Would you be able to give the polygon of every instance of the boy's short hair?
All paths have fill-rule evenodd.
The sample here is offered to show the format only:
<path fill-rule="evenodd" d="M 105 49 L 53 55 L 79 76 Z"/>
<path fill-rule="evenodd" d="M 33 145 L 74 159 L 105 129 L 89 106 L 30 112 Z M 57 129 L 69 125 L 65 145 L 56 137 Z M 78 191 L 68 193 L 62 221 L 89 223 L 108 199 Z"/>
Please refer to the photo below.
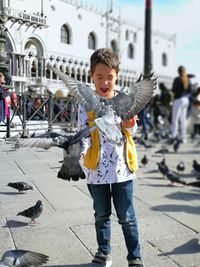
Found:
<path fill-rule="evenodd" d="M 111 68 L 116 70 L 116 73 L 118 73 L 119 69 L 119 60 L 118 55 L 111 50 L 112 49 L 105 48 L 101 48 L 96 50 L 95 51 L 91 56 L 90 61 L 90 68 L 91 74 L 93 73 L 97 64 L 104 64 L 110 67 Z"/>

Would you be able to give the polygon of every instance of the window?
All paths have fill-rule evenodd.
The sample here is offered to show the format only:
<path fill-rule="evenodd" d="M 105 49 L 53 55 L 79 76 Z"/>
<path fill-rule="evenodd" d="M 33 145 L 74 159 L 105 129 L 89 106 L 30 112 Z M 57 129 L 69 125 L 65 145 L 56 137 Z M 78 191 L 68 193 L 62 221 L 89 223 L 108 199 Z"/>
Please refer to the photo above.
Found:
<path fill-rule="evenodd" d="M 137 42 L 137 32 L 134 32 L 133 39 L 134 42 Z"/>
<path fill-rule="evenodd" d="M 133 59 L 134 57 L 134 47 L 132 43 L 131 42 L 128 46 L 128 58 Z"/>
<path fill-rule="evenodd" d="M 96 39 L 94 33 L 91 32 L 88 37 L 88 48 L 94 50 L 96 49 Z"/>
<path fill-rule="evenodd" d="M 126 30 L 125 35 L 125 39 L 128 40 L 129 40 L 129 32 L 130 31 Z"/>
<path fill-rule="evenodd" d="M 113 52 L 117 53 L 118 52 L 117 49 L 117 44 L 116 40 L 112 40 L 111 43 L 111 48 L 113 51 Z"/>
<path fill-rule="evenodd" d="M 68 29 L 67 25 L 63 25 L 61 28 L 61 43 L 63 43 L 70 44 L 71 42 L 71 34 L 69 28 Z"/>
<path fill-rule="evenodd" d="M 166 67 L 167 65 L 167 57 L 166 53 L 162 53 L 162 66 Z"/>

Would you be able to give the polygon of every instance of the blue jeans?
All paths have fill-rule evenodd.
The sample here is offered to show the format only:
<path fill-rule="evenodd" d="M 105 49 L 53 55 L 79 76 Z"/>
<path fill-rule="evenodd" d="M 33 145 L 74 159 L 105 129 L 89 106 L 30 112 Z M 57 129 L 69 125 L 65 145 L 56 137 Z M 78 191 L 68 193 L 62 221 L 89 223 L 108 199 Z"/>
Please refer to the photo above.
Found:
<path fill-rule="evenodd" d="M 126 245 L 128 251 L 127 260 L 131 260 L 141 257 L 140 252 L 140 247 L 138 233 L 137 222 L 133 205 L 133 180 L 124 182 L 111 184 L 88 184 L 88 188 L 91 195 L 93 199 L 93 203 L 95 222 L 96 234 L 98 246 L 98 251 L 101 251 L 105 254 L 110 254 L 111 252 L 110 237 L 111 239 L 111 222 L 110 218 L 111 212 L 111 198 L 113 198 L 113 202 L 117 215 L 119 224 L 121 224 Z"/>

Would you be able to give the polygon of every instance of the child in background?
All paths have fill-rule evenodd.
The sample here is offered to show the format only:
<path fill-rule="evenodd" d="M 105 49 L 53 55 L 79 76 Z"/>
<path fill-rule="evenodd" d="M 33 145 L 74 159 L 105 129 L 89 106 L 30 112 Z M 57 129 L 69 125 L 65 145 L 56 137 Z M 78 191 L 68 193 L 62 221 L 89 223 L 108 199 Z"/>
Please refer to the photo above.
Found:
<path fill-rule="evenodd" d="M 141 257 L 137 221 L 135 214 L 133 203 L 133 181 L 136 177 L 135 171 L 137 170 L 137 158 L 134 143 L 132 137 L 132 130 L 137 129 L 136 117 L 126 121 L 122 121 L 121 118 L 115 115 L 115 121 L 125 138 L 123 145 L 111 145 L 107 143 L 103 134 L 97 129 L 91 132 L 91 136 L 87 138 L 83 139 L 83 144 L 81 156 L 82 167 L 86 176 L 88 188 L 93 200 L 93 205 L 94 211 L 96 235 L 98 246 L 98 250 L 92 261 L 93 266 L 101 266 L 108 267 L 112 265 L 111 256 L 111 221 L 110 217 L 112 212 L 112 199 L 115 208 L 119 224 L 121 225 L 128 253 L 127 258 L 129 267 L 143 267 L 143 263 Z M 107 98 L 112 98 L 116 93 L 114 89 L 117 78 L 118 78 L 119 64 L 118 56 L 111 50 L 106 48 L 95 50 L 90 59 L 90 64 L 91 78 L 94 84 L 96 93 L 102 97 Z M 78 116 L 78 130 L 85 127 L 94 125 L 93 120 L 96 118 L 94 112 L 86 112 L 84 108 L 80 105 Z"/>

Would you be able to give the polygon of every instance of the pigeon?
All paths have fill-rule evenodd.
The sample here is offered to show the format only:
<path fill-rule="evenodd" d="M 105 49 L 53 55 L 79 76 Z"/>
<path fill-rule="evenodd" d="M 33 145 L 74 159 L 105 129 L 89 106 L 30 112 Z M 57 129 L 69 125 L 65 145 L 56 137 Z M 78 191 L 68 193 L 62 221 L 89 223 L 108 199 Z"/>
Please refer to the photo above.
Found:
<path fill-rule="evenodd" d="M 157 85 L 157 78 L 153 76 L 153 72 L 149 77 L 144 78 L 141 74 L 139 78 L 130 89 L 128 93 L 123 90 L 117 92 L 115 96 L 109 99 L 100 96 L 88 85 L 80 82 L 67 75 L 61 71 L 54 67 L 49 63 L 47 63 L 47 68 L 55 73 L 64 83 L 69 90 L 74 96 L 75 102 L 82 104 L 87 111 L 91 111 L 95 112 L 96 118 L 94 122 L 98 127 L 100 131 L 104 134 L 110 144 L 121 144 L 123 141 L 123 137 L 121 132 L 118 128 L 115 121 L 115 115 L 119 116 L 123 120 L 127 120 L 132 118 L 140 112 L 148 103 L 153 95 L 155 89 Z"/>
<path fill-rule="evenodd" d="M 157 154 L 164 154 L 169 153 L 169 151 L 167 147 L 163 146 L 162 148 L 154 152 Z"/>
<path fill-rule="evenodd" d="M 196 161 L 198 160 L 193 160 L 193 169 L 198 173 L 200 173 L 200 164 Z"/>
<path fill-rule="evenodd" d="M 137 137 L 136 139 L 138 143 L 139 144 L 144 146 L 144 148 L 149 149 L 147 148 L 152 148 L 153 147 L 152 143 L 148 140 L 145 140 L 144 137 Z"/>
<path fill-rule="evenodd" d="M 179 174 L 183 173 L 185 169 L 185 165 L 183 161 L 180 161 L 176 167 L 176 168 L 179 173 Z"/>
<path fill-rule="evenodd" d="M 39 217 L 41 214 L 43 210 L 43 207 L 41 199 L 40 201 L 39 199 L 36 203 L 36 205 L 24 210 L 23 211 L 18 213 L 17 216 L 21 215 L 22 216 L 27 217 L 31 219 L 31 223 L 36 223 L 35 219 Z"/>
<path fill-rule="evenodd" d="M 52 133 L 50 136 L 56 137 L 54 138 L 49 137 L 49 133 L 43 135 L 38 138 L 34 138 L 24 139 L 21 141 L 21 147 L 26 147 L 24 146 L 33 147 L 39 147 L 44 149 L 48 149 L 53 146 L 59 147 L 63 149 L 67 152 L 67 154 L 64 158 L 64 161 L 57 175 L 57 177 L 65 180 L 71 181 L 69 180 L 78 181 L 80 177 L 80 179 L 85 179 L 85 176 L 79 162 L 80 158 L 81 148 L 81 139 L 88 136 L 91 132 L 92 131 L 98 127 L 96 126 L 92 126 L 94 127 L 87 127 L 82 129 L 74 135 L 64 136 L 66 135 L 59 135 L 56 133 Z"/>
<path fill-rule="evenodd" d="M 90 132 L 97 128 L 97 126 L 92 126 L 94 127 L 87 127 L 83 129 L 82 129 L 74 135 L 64 136 L 66 135 L 60 135 L 56 133 L 52 133 L 52 138 L 46 137 L 47 136 L 46 134 L 42 135 L 41 135 L 37 138 L 33 138 L 18 140 L 19 143 L 21 147 L 35 147 L 39 148 L 48 149 L 54 146 L 56 146 L 62 148 L 67 151 L 68 148 L 72 145 L 81 141 L 82 138 L 87 136 L 91 133 Z"/>
<path fill-rule="evenodd" d="M 145 166 L 148 162 L 149 161 L 146 155 L 146 153 L 142 159 L 141 158 L 141 163 Z"/>
<path fill-rule="evenodd" d="M 38 266 L 48 262 L 49 258 L 50 257 L 44 254 L 32 251 L 24 250 L 7 250 L 3 255 L 0 261 L 0 267 L 12 266 L 23 267 L 34 266 Z"/>
<path fill-rule="evenodd" d="M 79 163 L 81 150 L 79 145 L 78 143 L 71 145 L 67 152 L 66 156 L 64 158 L 64 162 L 61 167 L 57 175 L 57 178 L 62 178 L 60 179 L 71 181 L 69 180 L 77 181 L 80 179 L 84 179 L 86 178 L 84 173 Z"/>
<path fill-rule="evenodd" d="M 20 194 L 21 193 L 24 193 L 24 191 L 31 190 L 33 190 L 33 187 L 25 182 L 9 182 L 7 186 L 11 187 L 18 190 Z"/>
<path fill-rule="evenodd" d="M 173 145 L 174 152 L 177 153 L 180 147 L 181 141 L 182 140 L 176 139 Z"/>
<path fill-rule="evenodd" d="M 200 180 L 198 180 L 196 181 L 190 182 L 185 185 L 189 186 L 198 187 L 200 188 Z"/>
<path fill-rule="evenodd" d="M 168 170 L 166 174 L 167 179 L 171 182 L 171 186 L 172 185 L 175 183 L 179 183 L 185 185 L 186 185 L 186 182 L 183 180 L 181 180 L 180 176 L 172 171 L 170 170 Z"/>
<path fill-rule="evenodd" d="M 157 162 L 158 168 L 161 173 L 161 175 L 162 173 L 164 178 L 169 170 L 168 166 L 167 166 L 164 157 L 163 160 L 161 162 Z"/>

